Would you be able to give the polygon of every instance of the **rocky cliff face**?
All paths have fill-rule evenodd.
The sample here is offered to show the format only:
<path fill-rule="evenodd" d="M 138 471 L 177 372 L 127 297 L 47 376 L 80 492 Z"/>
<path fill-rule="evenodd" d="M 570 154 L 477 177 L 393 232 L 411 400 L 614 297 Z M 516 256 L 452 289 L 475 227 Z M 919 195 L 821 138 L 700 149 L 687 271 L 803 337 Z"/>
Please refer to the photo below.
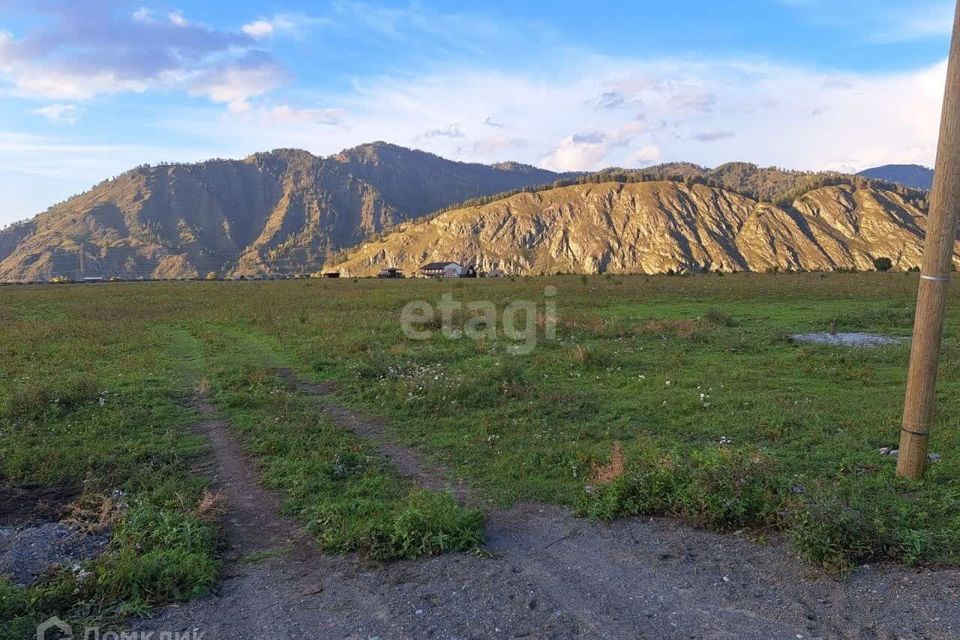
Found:
<path fill-rule="evenodd" d="M 409 274 L 428 261 L 451 260 L 477 264 L 481 270 L 497 269 L 509 274 L 597 273 L 662 273 L 670 271 L 736 271 L 873 269 L 873 258 L 889 257 L 897 269 L 908 269 L 920 263 L 925 214 L 896 192 L 873 187 L 831 186 L 810 191 L 788 206 L 778 206 L 716 187 L 667 180 L 627 184 L 613 183 L 575 185 L 534 193 L 522 193 L 486 205 L 449 211 L 425 222 L 405 224 L 382 240 L 368 243 L 342 256 L 335 268 L 350 276 L 368 276 L 387 266 L 399 267 Z"/>
<path fill-rule="evenodd" d="M 433 155 L 376 142 L 324 159 L 296 149 L 257 154 L 240 161 L 212 161 L 196 164 L 137 168 L 56 206 L 32 220 L 0 232 L 0 280 L 42 280 L 59 275 L 75 278 L 83 276 L 169 278 L 202 277 L 208 273 L 243 275 L 318 269 L 333 251 L 362 242 L 396 224 L 471 198 L 551 182 L 558 175 L 523 165 L 489 166 L 452 162 Z"/>

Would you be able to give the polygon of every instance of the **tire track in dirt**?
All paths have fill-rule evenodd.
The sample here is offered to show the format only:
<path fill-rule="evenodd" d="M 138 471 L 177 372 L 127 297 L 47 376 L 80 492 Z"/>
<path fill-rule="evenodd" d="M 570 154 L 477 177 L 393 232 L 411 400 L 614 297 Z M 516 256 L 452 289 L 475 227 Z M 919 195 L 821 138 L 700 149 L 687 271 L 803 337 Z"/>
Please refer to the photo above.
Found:
<path fill-rule="evenodd" d="M 195 429 L 209 440 L 212 456 L 209 472 L 214 488 L 221 493 L 227 506 L 223 522 L 225 544 L 223 576 L 213 593 L 203 598 L 157 610 L 151 617 L 132 620 L 130 630 L 160 634 L 202 631 L 206 640 L 368 638 L 396 639 L 446 637 L 483 638 L 508 632 L 505 637 L 554 638 L 561 640 L 601 637 L 584 630 L 578 621 L 557 607 L 539 606 L 543 601 L 523 577 L 505 566 L 471 554 L 453 554 L 371 568 L 355 556 L 328 556 L 320 553 L 310 535 L 292 520 L 281 515 L 281 498 L 262 486 L 259 475 L 226 422 L 216 417 L 214 407 L 202 398 L 193 402 L 202 419 Z M 397 457 L 404 469 L 413 472 L 417 453 Z M 442 478 L 424 473 L 417 476 L 435 486 Z"/>
<path fill-rule="evenodd" d="M 259 474 L 248 458 L 226 422 L 217 418 L 215 409 L 205 398 L 195 398 L 193 405 L 203 419 L 194 429 L 207 438 L 213 456 L 211 473 L 213 486 L 226 501 L 226 509 L 222 524 L 225 541 L 225 572 L 214 599 L 217 605 L 213 610 L 219 614 L 208 619 L 195 615 L 203 610 L 205 601 L 200 601 L 196 610 L 193 603 L 176 612 L 188 614 L 198 628 L 206 629 L 208 637 L 292 638 L 299 637 L 288 608 L 302 590 L 290 582 L 290 576 L 301 575 L 305 566 L 320 567 L 324 562 L 309 534 L 290 519 L 281 515 L 281 500 L 277 494 L 263 487 Z M 358 592 L 358 603 L 376 610 L 380 606 Z M 250 562 L 258 554 L 262 555 L 264 562 Z M 303 589 L 312 590 L 310 581 L 305 581 Z M 236 635 L 238 629 L 243 629 L 243 633 Z"/>
<path fill-rule="evenodd" d="M 197 397 L 192 404 L 204 420 L 194 428 L 197 432 L 205 436 L 210 444 L 215 463 L 212 471 L 214 488 L 225 498 L 229 508 L 223 521 L 223 528 L 231 561 L 256 552 L 263 552 L 287 545 L 302 544 L 307 535 L 288 518 L 280 516 L 280 500 L 276 494 L 265 489 L 260 483 L 258 473 L 249 462 L 226 422 L 217 419 L 214 407 L 205 399 Z"/>
<path fill-rule="evenodd" d="M 473 501 L 468 486 L 461 480 L 451 481 L 448 473 L 430 462 L 423 454 L 413 449 L 398 444 L 388 436 L 386 424 L 381 420 L 361 414 L 335 403 L 325 403 L 322 407 L 322 413 L 332 420 L 336 425 L 373 444 L 378 451 L 390 462 L 400 475 L 427 489 L 440 492 L 451 492 L 462 505 Z M 313 383 L 302 380 L 291 369 L 281 368 L 278 372 L 281 378 L 301 393 L 319 398 L 333 398 L 334 386 L 328 383 Z"/>

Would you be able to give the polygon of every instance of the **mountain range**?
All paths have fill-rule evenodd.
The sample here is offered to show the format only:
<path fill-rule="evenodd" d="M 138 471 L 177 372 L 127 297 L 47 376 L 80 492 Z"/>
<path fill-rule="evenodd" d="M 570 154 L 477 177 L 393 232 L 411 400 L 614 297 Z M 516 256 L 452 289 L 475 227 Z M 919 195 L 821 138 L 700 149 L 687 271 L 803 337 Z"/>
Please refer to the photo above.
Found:
<path fill-rule="evenodd" d="M 919 165 L 896 165 L 886 165 L 861 171 L 858 175 L 869 178 L 881 180 L 920 190 L 931 191 L 934 173 L 932 169 Z"/>
<path fill-rule="evenodd" d="M 0 281 L 44 281 L 55 277 L 184 278 L 308 273 L 336 268 L 349 275 L 370 275 L 389 265 L 413 272 L 422 261 L 455 260 L 514 274 L 799 269 L 867 269 L 875 257 L 889 257 L 898 269 L 917 265 L 925 221 L 926 193 L 861 176 L 789 171 L 734 162 L 711 170 L 683 162 L 642 169 L 560 174 L 517 163 L 482 165 L 450 161 L 428 153 L 377 142 L 322 158 L 301 150 L 282 149 L 234 160 L 138 167 L 51 208 L 32 219 L 0 231 Z"/>
<path fill-rule="evenodd" d="M 427 153 L 376 142 L 322 158 L 301 150 L 282 149 L 237 160 L 215 160 L 199 163 L 138 167 L 53 207 L 32 219 L 0 231 L 0 280 L 44 280 L 52 277 L 191 278 L 213 273 L 221 275 L 249 275 L 298 272 L 320 267 L 332 251 L 359 243 L 396 224 L 475 197 L 546 183 L 558 178 L 559 174 L 512 162 L 489 166 L 454 162 Z"/>

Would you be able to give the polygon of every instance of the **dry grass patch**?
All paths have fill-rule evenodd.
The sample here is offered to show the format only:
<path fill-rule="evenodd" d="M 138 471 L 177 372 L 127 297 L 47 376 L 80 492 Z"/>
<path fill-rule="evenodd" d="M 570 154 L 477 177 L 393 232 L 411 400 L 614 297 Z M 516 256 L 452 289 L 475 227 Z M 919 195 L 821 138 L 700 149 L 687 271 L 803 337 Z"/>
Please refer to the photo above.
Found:
<path fill-rule="evenodd" d="M 225 499 L 221 491 L 212 492 L 208 489 L 204 489 L 197 503 L 196 510 L 196 514 L 200 520 L 210 523 L 218 521 L 222 517 L 226 510 Z"/>
<path fill-rule="evenodd" d="M 126 504 L 123 499 L 123 495 L 119 493 L 109 495 L 100 493 L 86 494 L 70 505 L 67 515 L 63 520 L 64 523 L 70 525 L 86 535 L 103 533 L 115 527 L 122 518 L 126 508 Z"/>
<path fill-rule="evenodd" d="M 682 338 L 691 338 L 699 332 L 701 328 L 699 321 L 689 319 L 683 320 L 670 320 L 654 319 L 637 326 L 634 331 L 639 335 L 665 335 Z"/>
<path fill-rule="evenodd" d="M 608 485 L 624 475 L 625 467 L 625 458 L 622 447 L 619 443 L 615 443 L 613 447 L 609 462 L 603 465 L 593 464 L 589 482 L 594 485 Z"/>

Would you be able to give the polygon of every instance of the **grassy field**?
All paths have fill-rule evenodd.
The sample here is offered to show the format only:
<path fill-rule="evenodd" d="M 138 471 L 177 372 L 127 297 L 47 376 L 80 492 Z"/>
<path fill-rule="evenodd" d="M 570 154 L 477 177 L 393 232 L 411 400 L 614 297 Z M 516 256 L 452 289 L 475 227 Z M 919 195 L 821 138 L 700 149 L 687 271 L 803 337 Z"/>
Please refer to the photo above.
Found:
<path fill-rule="evenodd" d="M 909 336 L 917 281 L 916 274 L 744 275 L 690 277 L 573 277 L 461 281 L 374 281 L 194 282 L 0 288 L 0 484 L 56 486 L 77 494 L 82 504 L 104 504 L 114 534 L 109 551 L 82 571 L 60 571 L 28 591 L 0 583 L 0 628 L 14 635 L 53 611 L 79 617 L 116 615 L 204 592 L 217 578 L 216 508 L 204 478 L 205 443 L 191 432 L 190 396 L 205 390 L 263 470 L 265 481 L 286 495 L 285 507 L 330 551 L 358 551 L 378 560 L 478 547 L 482 539 L 481 516 L 442 495 L 409 486 L 367 445 L 326 423 L 315 402 L 293 393 L 277 376 L 277 367 L 292 367 L 308 379 L 336 381 L 342 402 L 387 419 L 397 441 L 415 446 L 464 479 L 492 506 L 528 500 L 567 505 L 590 518 L 662 513 L 717 530 L 749 529 L 758 540 L 783 531 L 802 557 L 840 571 L 863 562 L 957 563 L 960 558 L 960 442 L 954 424 L 960 416 L 960 293 L 952 290 L 932 449 L 944 456 L 919 484 L 894 479 L 894 461 L 877 450 L 897 445 L 908 345 L 861 350 L 792 344 L 787 334 L 836 328 Z M 419 327 L 434 329 L 430 340 L 411 340 L 401 331 L 401 310 L 412 299 L 437 304 L 445 294 L 462 303 L 488 301 L 500 311 L 519 299 L 536 304 L 537 344 L 491 335 L 480 340 L 445 338 L 436 319 Z M 548 301 L 557 305 L 556 338 L 547 340 Z M 456 327 L 467 325 L 474 314 L 460 309 L 451 315 Z"/>

